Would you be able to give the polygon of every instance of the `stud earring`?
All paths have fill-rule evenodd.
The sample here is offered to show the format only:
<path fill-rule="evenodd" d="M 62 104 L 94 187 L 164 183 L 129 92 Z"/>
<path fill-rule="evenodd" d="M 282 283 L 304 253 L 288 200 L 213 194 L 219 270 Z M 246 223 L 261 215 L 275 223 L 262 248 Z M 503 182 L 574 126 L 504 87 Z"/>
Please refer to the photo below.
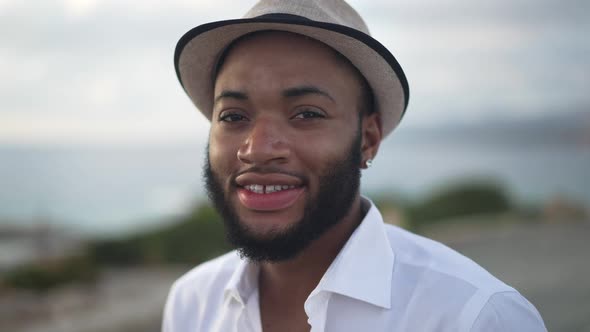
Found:
<path fill-rule="evenodd" d="M 372 165 L 373 161 L 372 159 L 368 159 L 365 163 L 366 168 L 370 168 Z"/>

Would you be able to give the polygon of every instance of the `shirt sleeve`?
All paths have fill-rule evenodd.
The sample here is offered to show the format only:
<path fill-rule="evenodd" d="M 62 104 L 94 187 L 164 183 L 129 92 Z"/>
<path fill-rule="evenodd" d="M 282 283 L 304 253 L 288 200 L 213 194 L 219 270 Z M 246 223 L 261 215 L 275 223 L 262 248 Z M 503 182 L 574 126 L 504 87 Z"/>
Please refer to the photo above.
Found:
<path fill-rule="evenodd" d="M 173 315 L 174 291 L 174 287 L 172 287 L 169 293 L 164 309 L 162 323 L 162 327 L 161 331 L 164 332 L 174 332 Z"/>
<path fill-rule="evenodd" d="M 547 330 L 539 313 L 533 305 L 520 294 L 517 292 L 503 292 L 492 295 L 477 317 L 470 331 L 475 332 L 515 331 L 522 332 L 546 332 Z"/>

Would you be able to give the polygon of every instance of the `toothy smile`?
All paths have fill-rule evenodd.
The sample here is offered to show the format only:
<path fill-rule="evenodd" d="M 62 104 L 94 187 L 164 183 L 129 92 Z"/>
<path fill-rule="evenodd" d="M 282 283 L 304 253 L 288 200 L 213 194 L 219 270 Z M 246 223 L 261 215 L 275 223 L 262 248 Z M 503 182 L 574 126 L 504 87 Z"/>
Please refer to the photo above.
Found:
<path fill-rule="evenodd" d="M 242 206 L 249 210 L 256 211 L 276 211 L 285 209 L 294 205 L 305 192 L 305 184 L 299 177 L 284 173 L 264 173 L 246 172 L 236 177 L 235 182 L 237 186 L 237 196 Z"/>
<path fill-rule="evenodd" d="M 268 194 L 282 191 L 284 190 L 293 189 L 296 187 L 293 185 L 269 185 L 251 184 L 253 185 L 248 185 L 244 186 L 245 189 L 254 193 L 259 194 Z"/>

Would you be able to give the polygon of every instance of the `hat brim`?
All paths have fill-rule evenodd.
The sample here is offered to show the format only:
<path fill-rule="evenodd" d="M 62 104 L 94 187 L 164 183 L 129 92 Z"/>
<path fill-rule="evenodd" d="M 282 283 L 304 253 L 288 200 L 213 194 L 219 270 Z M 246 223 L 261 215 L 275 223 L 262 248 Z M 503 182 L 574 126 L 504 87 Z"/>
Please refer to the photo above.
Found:
<path fill-rule="evenodd" d="M 213 72 L 221 53 L 234 40 L 249 33 L 266 30 L 277 30 L 301 34 L 317 40 L 336 50 L 349 59 L 366 79 L 373 91 L 375 100 L 375 106 L 381 117 L 383 137 L 387 136 L 398 124 L 405 112 L 409 98 L 409 88 L 404 72 L 394 56 L 380 43 L 370 36 L 360 31 L 340 25 L 310 20 L 298 17 L 284 17 L 289 15 L 278 15 L 281 17 L 271 17 L 267 15 L 262 17 L 219 21 L 201 25 L 187 32 L 177 43 L 174 59 L 177 76 L 183 88 L 198 109 L 211 121 L 213 105 Z"/>

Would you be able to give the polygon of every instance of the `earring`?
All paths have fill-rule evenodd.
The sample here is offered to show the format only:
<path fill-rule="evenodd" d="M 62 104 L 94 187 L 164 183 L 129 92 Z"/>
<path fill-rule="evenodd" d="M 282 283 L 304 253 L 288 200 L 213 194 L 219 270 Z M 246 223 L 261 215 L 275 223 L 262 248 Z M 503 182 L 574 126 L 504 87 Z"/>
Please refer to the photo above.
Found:
<path fill-rule="evenodd" d="M 371 159 L 367 159 L 369 160 L 366 160 L 365 164 L 366 168 L 370 168 L 372 166 L 373 160 Z"/>

